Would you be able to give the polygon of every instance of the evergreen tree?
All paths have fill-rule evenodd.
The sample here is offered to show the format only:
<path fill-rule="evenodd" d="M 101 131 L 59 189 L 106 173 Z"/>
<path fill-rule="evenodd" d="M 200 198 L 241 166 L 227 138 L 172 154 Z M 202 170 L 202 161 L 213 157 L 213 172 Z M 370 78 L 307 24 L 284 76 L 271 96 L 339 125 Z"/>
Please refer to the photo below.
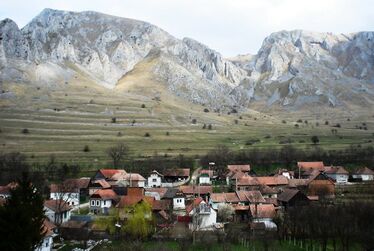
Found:
<path fill-rule="evenodd" d="M 26 174 L 22 174 L 22 179 L 18 180 L 15 188 L 11 190 L 9 200 L 8 198 L 4 206 L 0 206 L 0 250 L 15 251 L 23 250 L 24 251 L 34 250 L 41 242 L 45 234 L 45 231 L 43 227 L 43 222 L 45 218 L 43 207 L 43 199 Z"/>

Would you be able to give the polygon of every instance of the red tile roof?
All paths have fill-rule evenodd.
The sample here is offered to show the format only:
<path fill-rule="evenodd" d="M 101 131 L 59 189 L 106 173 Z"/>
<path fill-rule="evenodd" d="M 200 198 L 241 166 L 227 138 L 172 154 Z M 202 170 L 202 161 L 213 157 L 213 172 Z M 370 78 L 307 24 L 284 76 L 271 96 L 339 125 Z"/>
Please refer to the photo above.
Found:
<path fill-rule="evenodd" d="M 153 207 L 153 204 L 155 200 L 153 197 L 145 196 L 144 195 L 140 196 L 133 196 L 125 195 L 127 196 L 122 196 L 121 195 L 120 200 L 116 207 L 123 208 L 128 206 L 132 206 L 142 201 L 146 201 L 148 203 Z"/>
<path fill-rule="evenodd" d="M 218 203 L 238 203 L 240 201 L 236 193 L 232 192 L 233 193 L 212 193 L 210 197 L 213 202 Z"/>
<path fill-rule="evenodd" d="M 262 195 L 259 191 L 237 191 L 236 193 L 240 201 L 246 203 L 246 202 L 253 203 L 265 203 L 265 200 Z"/>
<path fill-rule="evenodd" d="M 213 170 L 209 170 L 203 169 L 199 171 L 199 174 L 201 175 L 205 174 L 203 175 L 206 175 L 211 178 L 213 177 Z"/>
<path fill-rule="evenodd" d="M 299 167 L 301 171 L 305 171 L 311 169 L 316 169 L 320 171 L 323 171 L 324 169 L 324 163 L 321 161 L 317 161 L 319 162 L 297 162 L 298 169 Z"/>
<path fill-rule="evenodd" d="M 250 165 L 248 164 L 244 164 L 246 165 L 228 165 L 227 167 L 230 171 L 234 172 L 238 171 L 245 172 L 249 172 L 250 170 Z"/>
<path fill-rule="evenodd" d="M 194 207 L 198 207 L 196 206 L 200 205 L 200 203 L 204 201 L 201 197 L 197 197 L 199 198 L 195 198 L 190 204 L 186 206 L 186 211 L 188 215 L 194 208 Z"/>
<path fill-rule="evenodd" d="M 276 214 L 274 205 L 272 204 L 260 204 L 258 205 L 250 205 L 250 209 L 251 215 L 255 218 L 274 218 Z"/>
<path fill-rule="evenodd" d="M 365 167 L 358 169 L 355 173 L 355 174 L 362 175 L 374 175 L 374 171 L 366 167 Z"/>
<path fill-rule="evenodd" d="M 256 186 L 260 185 L 260 184 L 256 177 L 248 176 L 244 176 L 240 178 L 237 181 L 237 185 L 242 186 Z"/>
<path fill-rule="evenodd" d="M 160 198 L 163 198 L 166 193 L 168 189 L 164 187 L 159 187 L 161 188 L 146 188 L 145 191 L 147 192 L 158 193 L 160 196 Z"/>
<path fill-rule="evenodd" d="M 45 236 L 50 236 L 54 234 L 54 229 L 56 229 L 56 225 L 51 222 L 47 219 L 44 219 L 43 224 L 43 228 L 42 226 L 43 230 L 41 231 L 45 232 Z"/>
<path fill-rule="evenodd" d="M 170 207 L 171 203 L 171 201 L 169 200 L 155 200 L 153 201 L 152 210 L 157 210 L 157 211 L 161 210 L 168 211 Z"/>
<path fill-rule="evenodd" d="M 192 185 L 184 185 L 179 187 L 180 191 L 184 194 L 190 194 L 188 195 L 195 194 L 199 194 L 197 193 L 204 194 L 212 193 L 212 186 L 197 186 L 193 187 Z"/>
<path fill-rule="evenodd" d="M 127 173 L 124 177 L 123 179 L 126 180 L 131 181 L 129 180 L 136 181 L 145 181 L 146 179 L 141 175 L 137 173 Z"/>
<path fill-rule="evenodd" d="M 329 167 L 325 167 L 325 173 L 330 174 L 342 174 L 349 175 L 349 173 L 344 167 L 340 166 L 327 166 Z"/>
<path fill-rule="evenodd" d="M 122 169 L 100 169 L 99 171 L 105 178 L 109 179 L 116 174 L 120 174 L 122 173 L 126 174 L 126 171 Z"/>
<path fill-rule="evenodd" d="M 48 208 L 53 211 L 58 213 L 68 211 L 72 209 L 72 208 L 66 201 L 62 200 L 54 200 L 50 199 L 52 200 L 47 200 L 44 202 L 44 206 Z"/>
<path fill-rule="evenodd" d="M 111 189 L 99 189 L 101 190 L 97 190 L 94 194 L 91 195 L 92 198 L 100 198 L 106 200 L 114 199 L 118 198 L 118 195 Z"/>
<path fill-rule="evenodd" d="M 111 186 L 106 180 L 102 179 L 98 180 L 93 181 L 94 184 L 99 184 L 103 189 L 110 188 Z"/>
<path fill-rule="evenodd" d="M 276 175 L 278 176 L 271 176 L 257 177 L 258 182 L 263 185 L 271 186 L 288 185 L 288 180 L 285 176 L 281 175 Z"/>

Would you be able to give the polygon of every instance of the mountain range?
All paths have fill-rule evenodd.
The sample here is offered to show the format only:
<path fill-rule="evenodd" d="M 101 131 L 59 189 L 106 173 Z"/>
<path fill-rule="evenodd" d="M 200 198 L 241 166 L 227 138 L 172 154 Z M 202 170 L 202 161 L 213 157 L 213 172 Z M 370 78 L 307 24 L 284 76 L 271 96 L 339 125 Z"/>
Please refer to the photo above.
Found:
<path fill-rule="evenodd" d="M 14 21 L 6 18 L 0 22 L 0 88 L 2 83 L 21 83 L 33 85 L 43 85 L 51 88 L 68 82 L 79 73 L 98 85 L 121 92 L 120 86 L 138 69 L 142 69 L 139 76 L 143 73 L 151 76 L 148 88 L 158 88 L 153 82 L 162 83 L 170 93 L 187 101 L 206 106 L 216 111 L 240 111 L 248 108 L 264 110 L 268 109 L 297 110 L 323 106 L 346 110 L 363 109 L 371 110 L 374 106 L 374 32 L 359 32 L 347 34 L 322 33 L 299 30 L 275 32 L 266 37 L 256 55 L 240 55 L 226 59 L 218 52 L 191 38 L 177 39 L 157 26 L 141 21 L 107 15 L 91 11 L 75 12 L 45 9 L 24 27 L 20 29 Z M 10 94 L 3 90 L 0 98 L 10 98 L 17 93 Z"/>

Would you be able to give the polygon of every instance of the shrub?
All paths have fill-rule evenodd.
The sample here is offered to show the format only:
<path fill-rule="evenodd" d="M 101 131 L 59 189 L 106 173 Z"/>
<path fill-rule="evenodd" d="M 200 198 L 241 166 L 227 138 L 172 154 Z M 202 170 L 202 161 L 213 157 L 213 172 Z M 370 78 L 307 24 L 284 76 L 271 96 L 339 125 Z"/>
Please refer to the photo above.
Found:
<path fill-rule="evenodd" d="M 144 136 L 145 137 L 150 137 L 151 136 L 150 133 L 146 132 Z"/>
<path fill-rule="evenodd" d="M 286 120 L 282 120 L 282 123 L 285 124 L 286 124 Z"/>
<path fill-rule="evenodd" d="M 141 108 L 146 108 L 145 104 L 143 104 L 142 103 Z"/>
<path fill-rule="evenodd" d="M 302 120 L 300 119 L 297 120 L 298 123 L 302 123 Z"/>
<path fill-rule="evenodd" d="M 89 152 L 90 150 L 89 146 L 87 145 L 85 145 L 83 151 L 85 152 Z"/>
<path fill-rule="evenodd" d="M 22 130 L 23 135 L 24 134 L 28 134 L 29 132 L 30 131 L 26 128 Z"/>
<path fill-rule="evenodd" d="M 204 122 L 202 129 L 206 129 L 206 124 Z"/>
<path fill-rule="evenodd" d="M 116 123 L 116 117 L 112 117 L 111 120 L 112 123 Z"/>
<path fill-rule="evenodd" d="M 134 120 L 132 121 L 132 125 L 133 127 L 136 122 L 136 120 Z"/>
<path fill-rule="evenodd" d="M 238 120 L 236 118 L 234 121 L 235 124 L 238 124 Z"/>
<path fill-rule="evenodd" d="M 329 125 L 329 121 L 325 121 L 325 125 Z"/>
<path fill-rule="evenodd" d="M 120 136 L 124 135 L 120 132 L 118 132 L 117 135 L 118 137 L 122 137 Z"/>
<path fill-rule="evenodd" d="M 295 128 L 299 128 L 299 124 L 295 124 L 294 126 Z"/>
<path fill-rule="evenodd" d="M 209 109 L 205 108 L 204 107 L 204 112 L 207 113 L 209 112 Z"/>
<path fill-rule="evenodd" d="M 318 144 L 319 143 L 319 139 L 317 135 L 316 137 L 315 135 L 311 137 L 311 140 L 313 144 Z"/>
<path fill-rule="evenodd" d="M 208 130 L 212 130 L 212 125 L 210 123 L 208 126 Z"/>
<path fill-rule="evenodd" d="M 266 135 L 264 138 L 268 139 L 271 138 L 271 135 Z"/>
<path fill-rule="evenodd" d="M 242 119 L 242 116 L 239 116 L 239 119 Z"/>
<path fill-rule="evenodd" d="M 166 136 L 169 136 L 170 134 L 168 130 L 166 133 Z"/>
<path fill-rule="evenodd" d="M 196 124 L 197 122 L 197 120 L 196 119 L 192 119 L 192 124 Z"/>

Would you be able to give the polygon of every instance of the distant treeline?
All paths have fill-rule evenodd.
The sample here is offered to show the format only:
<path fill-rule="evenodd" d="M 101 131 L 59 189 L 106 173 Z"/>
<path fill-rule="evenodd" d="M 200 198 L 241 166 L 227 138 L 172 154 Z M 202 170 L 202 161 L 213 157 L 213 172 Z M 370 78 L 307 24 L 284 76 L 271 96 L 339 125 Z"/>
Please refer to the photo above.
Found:
<path fill-rule="evenodd" d="M 364 147 L 357 147 L 351 146 L 342 150 L 325 150 L 321 147 L 315 146 L 306 150 L 299 149 L 291 145 L 286 145 L 279 149 L 264 149 L 260 150 L 256 148 L 234 152 L 225 146 L 218 146 L 200 158 L 200 165 L 207 167 L 210 162 L 214 162 L 216 169 L 223 172 L 228 164 L 250 164 L 257 171 L 262 170 L 269 171 L 274 165 L 292 169 L 292 168 L 296 168 L 296 162 L 301 161 L 322 161 L 327 165 L 349 165 L 351 164 L 372 167 L 374 166 L 374 149 L 372 146 Z"/>

